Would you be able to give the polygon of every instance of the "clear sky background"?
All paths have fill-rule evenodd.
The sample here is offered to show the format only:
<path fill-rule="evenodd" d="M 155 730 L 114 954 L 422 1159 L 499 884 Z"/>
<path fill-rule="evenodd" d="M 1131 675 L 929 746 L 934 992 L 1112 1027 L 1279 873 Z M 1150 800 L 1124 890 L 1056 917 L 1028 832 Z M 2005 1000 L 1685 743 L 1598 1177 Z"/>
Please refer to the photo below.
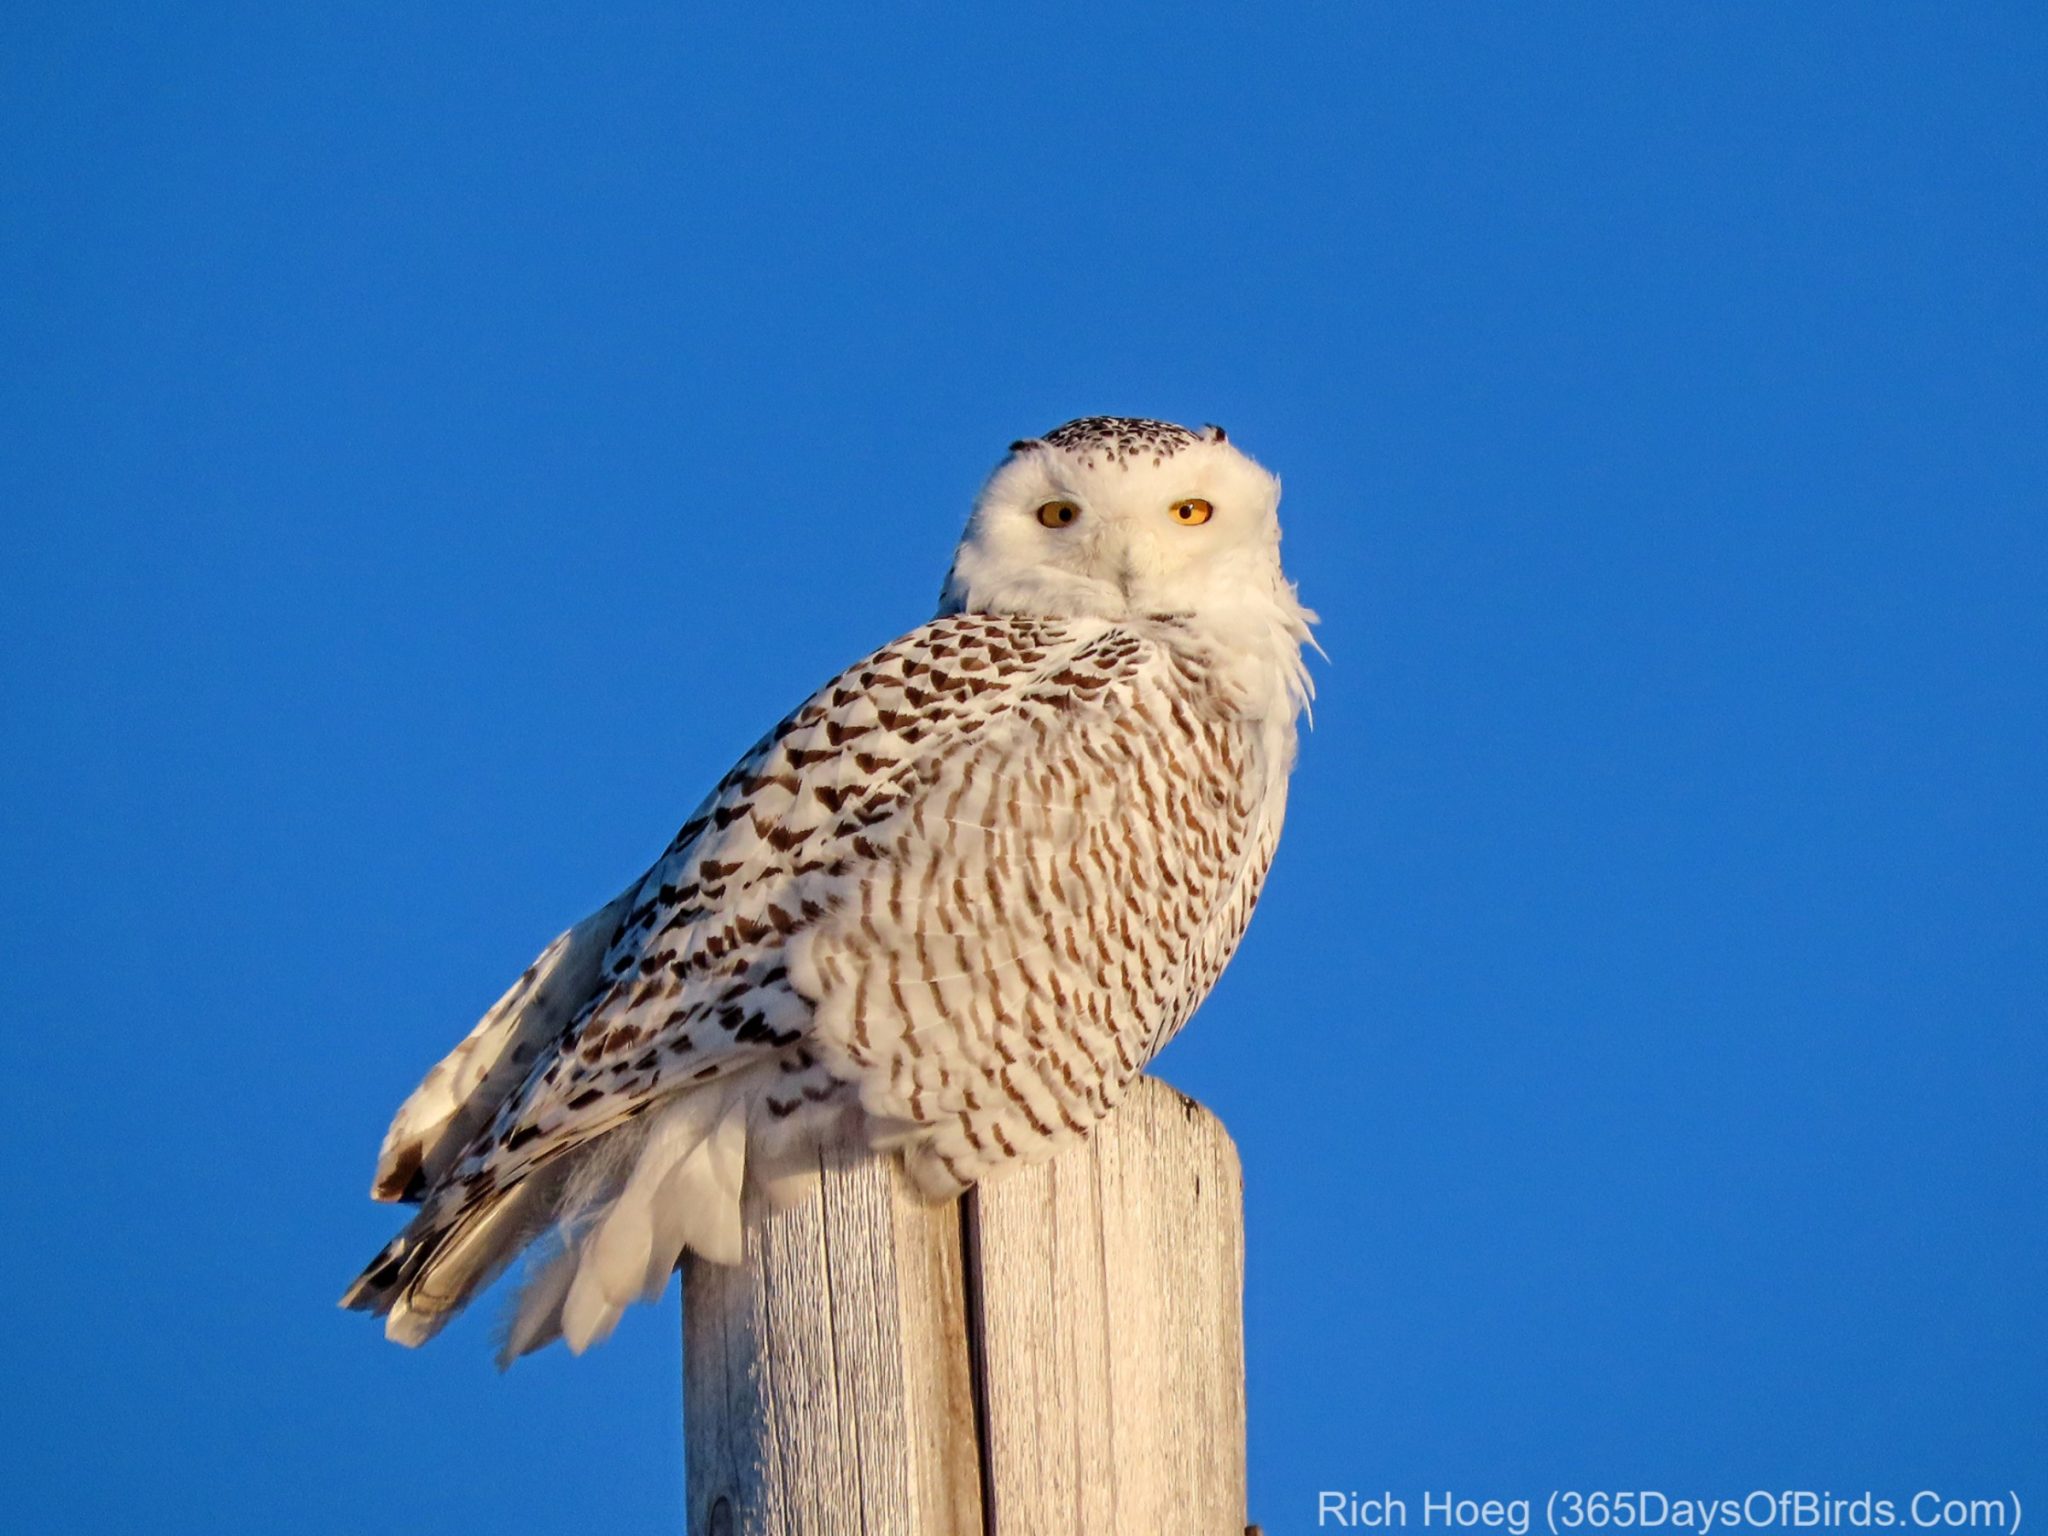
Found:
<path fill-rule="evenodd" d="M 1010 439 L 1094 411 L 1218 422 L 1286 479 L 1287 554 L 1330 652 L 1277 869 L 1246 949 L 1159 1070 L 1226 1119 L 1247 1169 L 1252 1511 L 1275 1534 L 1312 1529 L 1317 1489 L 1537 1496 L 1567 1486 L 2028 1494 L 2048 1517 L 2044 741 L 2048 552 L 2045 14 L 2037 4 L 1085 6 L 105 5 L 14 3 L 0 18 L 0 503 L 6 510 L 4 841 L 7 1307 L 0 1479 L 18 1529 L 206 1533 L 679 1529 L 681 1484 L 676 1306 L 639 1310 L 602 1351 L 491 1370 L 489 1306 L 410 1355 L 333 1300 L 395 1223 L 364 1191 L 388 1111 L 542 943 L 641 868 L 754 734 L 841 665 L 927 616 L 969 495 Z"/>

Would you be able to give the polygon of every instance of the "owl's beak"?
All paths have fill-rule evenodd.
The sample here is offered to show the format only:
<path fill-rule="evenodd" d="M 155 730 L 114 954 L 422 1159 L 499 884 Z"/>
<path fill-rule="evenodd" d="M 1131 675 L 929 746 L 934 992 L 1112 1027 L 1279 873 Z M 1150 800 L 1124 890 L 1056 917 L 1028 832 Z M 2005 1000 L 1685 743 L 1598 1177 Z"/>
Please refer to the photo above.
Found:
<path fill-rule="evenodd" d="M 1133 590 L 1138 576 L 1128 550 L 1120 554 L 1116 570 L 1116 585 L 1128 604 L 1133 596 Z"/>

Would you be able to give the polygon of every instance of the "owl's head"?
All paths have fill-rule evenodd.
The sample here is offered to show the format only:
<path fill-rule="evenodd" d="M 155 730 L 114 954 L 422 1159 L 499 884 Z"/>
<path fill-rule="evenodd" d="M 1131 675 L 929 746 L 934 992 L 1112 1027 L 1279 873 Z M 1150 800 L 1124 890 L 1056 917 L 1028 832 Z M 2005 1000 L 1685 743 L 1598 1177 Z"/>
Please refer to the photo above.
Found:
<path fill-rule="evenodd" d="M 1159 614 L 1181 615 L 1226 627 L 1278 625 L 1304 638 L 1306 617 L 1279 564 L 1278 481 L 1212 426 L 1198 432 L 1170 423 L 1132 418 L 1088 417 L 1015 445 L 983 488 L 959 546 L 942 597 L 942 610 L 1119 618 Z"/>

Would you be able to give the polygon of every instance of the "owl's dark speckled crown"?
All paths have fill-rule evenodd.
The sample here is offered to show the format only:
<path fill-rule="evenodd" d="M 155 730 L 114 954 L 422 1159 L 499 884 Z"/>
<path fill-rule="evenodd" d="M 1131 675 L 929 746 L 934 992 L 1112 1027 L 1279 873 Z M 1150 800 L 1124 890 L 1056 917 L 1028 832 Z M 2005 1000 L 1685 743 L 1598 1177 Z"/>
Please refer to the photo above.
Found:
<path fill-rule="evenodd" d="M 1098 453 L 1115 464 L 1137 457 L 1151 457 L 1155 463 L 1205 439 L 1203 435 L 1173 423 L 1149 419 L 1095 416 L 1068 421 L 1037 439 L 1028 439 L 1012 445 L 1015 452 L 1041 445 L 1091 458 Z M 1205 430 L 1211 440 L 1224 440 L 1222 429 L 1211 427 Z"/>

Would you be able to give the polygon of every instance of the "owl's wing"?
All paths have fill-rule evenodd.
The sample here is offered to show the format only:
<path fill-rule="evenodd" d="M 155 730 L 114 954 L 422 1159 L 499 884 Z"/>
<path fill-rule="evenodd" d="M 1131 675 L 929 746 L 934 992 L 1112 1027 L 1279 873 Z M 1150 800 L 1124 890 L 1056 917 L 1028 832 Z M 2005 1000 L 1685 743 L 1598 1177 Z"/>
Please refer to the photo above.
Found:
<path fill-rule="evenodd" d="M 529 1284 L 507 1343 L 508 1358 L 562 1333 L 577 1348 L 602 1335 L 632 1298 L 657 1290 L 684 1245 L 729 1262 L 739 1257 L 740 1180 L 803 1145 L 822 1115 L 857 1101 L 876 1145 L 900 1144 L 926 1186 L 948 1191 L 998 1163 L 1040 1155 L 1086 1130 L 1205 993 L 1244 925 L 1277 821 L 1250 734 L 1221 707 L 1200 656 L 1105 621 L 954 615 L 930 623 L 850 669 L 778 726 L 721 784 L 626 901 L 591 995 L 344 1299 L 386 1316 L 391 1337 L 420 1342 L 547 1225 L 564 1225 L 569 1243 Z M 659 1105 L 641 1138 L 606 1136 Z"/>
<path fill-rule="evenodd" d="M 446 1175 L 450 1166 L 527 1075 L 536 1057 L 550 1048 L 595 989 L 608 948 L 640 886 L 633 887 L 553 940 L 454 1049 L 433 1067 L 397 1111 L 381 1145 L 371 1194 L 375 1200 L 417 1202 Z"/>
<path fill-rule="evenodd" d="M 960 615 L 934 620 L 849 669 L 781 723 L 727 775 L 631 895 L 589 1000 L 449 1172 L 446 1194 L 462 1199 L 508 1188 L 533 1168 L 640 1114 L 679 1091 L 775 1061 L 796 1062 L 815 1044 L 856 1078 L 861 1064 L 812 1029 L 822 990 L 797 976 L 807 937 L 859 909 L 881 866 L 901 861 L 931 839 L 985 850 L 988 834 L 962 823 L 977 814 L 956 788 L 984 759 L 1023 762 L 1085 714 L 1102 718 L 1101 762 L 1107 771 L 1116 753 L 1111 694 L 1154 660 L 1146 643 L 1102 623 Z M 1108 806 L 1106 782 L 1085 805 L 1047 806 L 1014 835 L 1061 834 L 1085 811 Z"/>

